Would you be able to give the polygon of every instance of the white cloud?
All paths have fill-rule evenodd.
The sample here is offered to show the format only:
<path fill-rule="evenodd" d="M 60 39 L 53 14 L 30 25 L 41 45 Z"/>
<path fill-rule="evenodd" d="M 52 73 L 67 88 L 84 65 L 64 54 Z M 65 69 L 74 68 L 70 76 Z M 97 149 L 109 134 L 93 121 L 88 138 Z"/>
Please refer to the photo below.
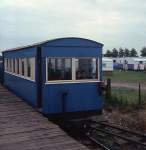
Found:
<path fill-rule="evenodd" d="M 41 0 L 43 1 L 37 0 L 1 0 L 0 7 L 0 26 L 1 30 L 0 37 L 0 47 L 5 48 L 14 47 L 18 45 L 22 45 L 51 38 L 69 36 L 78 36 L 88 38 L 102 42 L 105 44 L 105 48 L 119 47 L 121 46 L 130 47 L 134 47 L 138 48 L 143 46 L 145 43 L 146 35 L 143 33 L 146 31 L 145 27 L 146 23 L 145 19 L 146 15 L 146 0 L 128 0 L 130 1 L 124 0 L 85 0 Z"/>

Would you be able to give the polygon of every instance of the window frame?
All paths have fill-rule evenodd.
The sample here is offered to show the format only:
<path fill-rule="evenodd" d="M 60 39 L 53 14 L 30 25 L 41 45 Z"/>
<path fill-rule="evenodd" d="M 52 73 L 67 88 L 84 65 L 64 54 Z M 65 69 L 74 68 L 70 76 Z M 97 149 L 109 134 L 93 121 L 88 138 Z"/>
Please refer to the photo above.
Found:
<path fill-rule="evenodd" d="M 24 79 L 25 79 L 35 82 L 35 73 L 36 75 L 35 70 L 35 62 L 36 60 L 35 59 L 37 58 L 33 57 L 20 57 L 16 58 L 5 58 L 4 60 L 4 64 L 6 61 L 4 73 L 5 72 L 15 76 L 20 77 Z M 30 71 L 31 76 L 29 78 L 27 75 L 27 64 L 26 60 L 27 58 L 31 60 L 30 61 L 31 73 Z M 24 75 L 22 75 L 22 61 L 24 61 Z M 18 72 L 19 69 L 19 74 Z M 7 64 L 7 68 L 6 66 Z M 15 70 L 15 72 L 13 71 Z M 15 66 L 15 69 L 14 68 Z M 18 67 L 20 68 L 17 68 Z"/>
<path fill-rule="evenodd" d="M 27 78 L 31 78 L 31 71 L 32 73 L 31 68 L 32 70 L 31 65 L 31 58 L 27 57 L 26 60 L 26 76 Z"/>
<path fill-rule="evenodd" d="M 25 78 L 32 81 L 35 81 L 35 57 L 26 57 L 25 60 Z M 30 76 L 28 76 L 28 64 L 27 59 L 29 59 L 30 63 Z"/>
<path fill-rule="evenodd" d="M 4 61 L 4 71 L 7 72 L 8 70 L 8 58 L 5 58 Z"/>
<path fill-rule="evenodd" d="M 15 75 L 19 75 L 20 74 L 19 67 L 19 58 L 15 58 Z"/>
<path fill-rule="evenodd" d="M 13 58 L 12 61 L 12 73 L 15 74 L 15 58 Z"/>
<path fill-rule="evenodd" d="M 96 81 L 96 80 L 99 81 L 99 61 L 98 62 L 99 58 L 96 58 L 96 57 L 75 57 L 75 59 L 96 59 L 96 76 L 98 77 L 94 79 L 76 79 L 76 68 L 75 68 L 75 81 Z M 77 67 L 75 66 L 75 67 Z"/>
<path fill-rule="evenodd" d="M 100 82 L 100 58 L 98 57 L 46 57 L 46 68 L 45 66 L 46 70 L 46 83 L 44 84 L 56 84 L 60 83 L 58 84 L 63 83 L 79 83 L 94 82 Z M 71 67 L 72 73 L 71 71 L 72 77 L 72 79 L 70 80 L 55 80 L 49 81 L 48 78 L 48 69 L 47 71 L 48 67 L 48 59 L 50 58 L 60 58 L 60 59 L 62 58 L 71 59 Z M 96 60 L 96 71 L 97 79 L 76 79 L 76 68 L 75 59 L 92 59 L 95 58 Z"/>
<path fill-rule="evenodd" d="M 21 65 L 21 71 L 20 75 L 24 77 L 25 77 L 25 70 L 26 72 L 25 67 L 26 64 L 25 63 L 25 58 L 21 58 L 20 63 L 21 63 L 20 67 Z"/>
<path fill-rule="evenodd" d="M 48 80 L 48 59 L 52 58 L 57 59 L 57 58 L 60 59 L 71 59 L 71 71 L 72 69 L 72 58 L 70 57 L 46 57 L 46 82 L 50 83 L 59 82 L 63 82 L 61 81 L 66 82 L 71 82 L 72 80 L 73 79 L 69 80 Z M 71 73 L 71 79 L 72 77 L 72 71 Z"/>

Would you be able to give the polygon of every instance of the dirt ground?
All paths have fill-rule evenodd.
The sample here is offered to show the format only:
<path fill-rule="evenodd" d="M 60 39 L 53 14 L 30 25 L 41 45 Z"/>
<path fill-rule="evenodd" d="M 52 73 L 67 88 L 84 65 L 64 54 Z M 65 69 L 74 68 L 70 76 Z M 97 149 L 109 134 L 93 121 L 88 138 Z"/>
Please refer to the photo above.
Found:
<path fill-rule="evenodd" d="M 128 88 L 138 90 L 139 86 L 138 84 L 134 83 L 118 82 L 112 82 L 112 87 L 117 88 Z M 145 91 L 146 91 L 146 85 L 145 84 L 141 84 L 141 89 Z"/>
<path fill-rule="evenodd" d="M 146 134 L 146 109 L 135 110 L 131 111 L 123 109 L 114 109 L 116 108 L 112 109 L 108 108 L 109 109 L 104 109 L 103 111 L 103 115 L 104 119 L 110 121 L 108 122 L 114 123 L 127 128 L 132 129 L 132 130 L 141 132 Z"/>

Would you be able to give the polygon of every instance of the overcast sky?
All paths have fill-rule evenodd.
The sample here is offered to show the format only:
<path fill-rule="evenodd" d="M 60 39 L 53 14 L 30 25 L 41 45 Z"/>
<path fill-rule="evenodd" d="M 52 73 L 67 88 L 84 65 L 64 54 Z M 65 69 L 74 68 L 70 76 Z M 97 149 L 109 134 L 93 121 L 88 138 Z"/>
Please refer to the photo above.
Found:
<path fill-rule="evenodd" d="M 62 37 L 68 37 L 72 36 L 92 39 L 104 44 L 104 50 L 108 49 L 112 49 L 114 47 L 118 48 L 122 46 L 124 48 L 130 48 L 134 47 L 138 49 L 146 45 L 146 0 L 0 0 L 0 49 L 5 49 L 28 44 L 45 40 Z"/>

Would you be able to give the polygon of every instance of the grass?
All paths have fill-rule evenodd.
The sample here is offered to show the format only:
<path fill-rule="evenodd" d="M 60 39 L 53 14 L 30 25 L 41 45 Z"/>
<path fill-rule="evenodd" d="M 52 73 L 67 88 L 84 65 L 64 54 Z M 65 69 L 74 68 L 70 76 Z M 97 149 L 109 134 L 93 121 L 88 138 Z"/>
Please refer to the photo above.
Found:
<path fill-rule="evenodd" d="M 111 98 L 107 100 L 106 99 L 106 104 L 119 107 L 134 106 L 134 108 L 139 105 L 139 95 L 138 90 L 125 88 L 112 88 L 111 93 Z M 141 92 L 141 103 L 142 105 L 146 103 L 146 94 L 145 92 Z"/>
<path fill-rule="evenodd" d="M 115 70 L 117 71 L 113 71 L 112 75 L 106 75 L 104 76 L 104 80 L 105 80 L 109 78 L 113 81 L 111 82 L 119 82 L 134 83 L 138 83 L 140 82 L 146 84 L 146 72 L 142 72 L 130 71 L 125 72 L 123 71 Z"/>
<path fill-rule="evenodd" d="M 119 89 L 115 88 L 112 88 L 112 95 L 118 97 L 122 98 L 123 101 L 127 101 L 127 103 L 132 104 L 137 104 L 139 99 L 139 94 L 138 90 L 123 88 L 117 88 Z M 141 97 L 142 101 L 146 101 L 146 96 L 145 92 L 141 92 Z"/>
<path fill-rule="evenodd" d="M 146 131 L 146 92 L 145 90 L 141 90 L 141 105 L 139 105 L 139 94 L 138 89 L 134 88 L 133 89 L 127 86 L 127 88 L 119 87 L 121 88 L 116 87 L 111 89 L 111 96 L 105 100 L 105 111 L 108 117 L 108 119 L 112 122 L 116 122 L 114 123 L 119 124 L 125 127 L 125 126 L 131 129 L 142 131 Z M 146 86 L 146 72 L 142 72 L 126 71 L 128 72 L 120 71 L 114 71 L 112 75 L 108 75 L 104 76 L 104 78 L 105 80 L 109 78 L 111 78 L 111 82 L 116 83 L 123 83 L 126 85 L 133 85 L 133 87 L 137 86 L 140 81 L 141 85 Z"/>

